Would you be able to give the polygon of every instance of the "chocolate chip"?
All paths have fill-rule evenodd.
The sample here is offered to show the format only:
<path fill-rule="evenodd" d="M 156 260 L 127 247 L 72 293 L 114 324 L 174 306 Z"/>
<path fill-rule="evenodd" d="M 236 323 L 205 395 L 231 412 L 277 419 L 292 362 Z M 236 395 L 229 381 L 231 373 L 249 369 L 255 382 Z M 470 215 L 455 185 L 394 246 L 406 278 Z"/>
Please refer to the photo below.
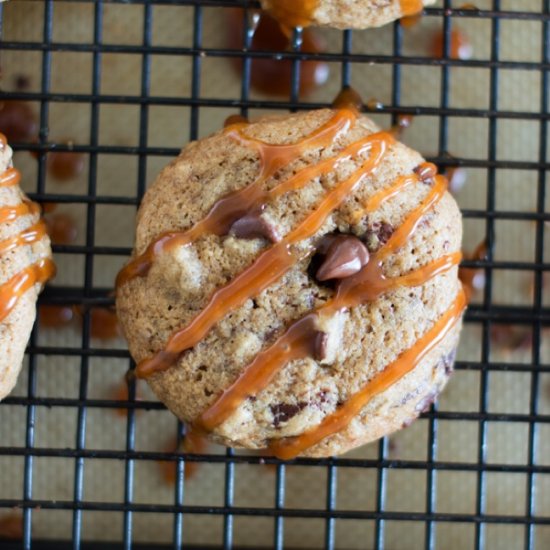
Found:
<path fill-rule="evenodd" d="M 315 335 L 314 348 L 314 358 L 319 361 L 321 361 L 327 357 L 328 343 L 329 335 L 326 333 L 321 331 L 317 331 Z"/>
<path fill-rule="evenodd" d="M 308 405 L 304 402 L 299 402 L 295 404 L 282 403 L 274 405 L 270 405 L 270 409 L 273 415 L 273 425 L 278 428 L 281 423 L 286 422 L 297 414 Z"/>
<path fill-rule="evenodd" d="M 426 162 L 416 167 L 414 171 L 418 176 L 423 183 L 428 184 L 433 184 L 435 176 L 437 175 L 437 168 L 435 164 Z"/>
<path fill-rule="evenodd" d="M 360 271 L 367 263 L 369 259 L 369 252 L 363 243 L 356 237 L 349 235 L 342 235 L 336 237 L 330 245 L 327 251 L 325 259 L 316 274 L 316 278 L 321 281 L 332 279 L 341 279 L 346 278 Z"/>
<path fill-rule="evenodd" d="M 247 239 L 258 238 L 264 238 L 272 242 L 278 242 L 281 240 L 281 236 L 276 228 L 263 217 L 260 211 L 254 211 L 242 217 L 233 223 L 230 230 L 230 233 L 239 238 Z"/>
<path fill-rule="evenodd" d="M 388 242 L 394 232 L 394 228 L 391 224 L 384 222 L 374 222 L 367 230 L 365 238 L 368 250 L 371 252 L 375 251 L 381 246 Z"/>

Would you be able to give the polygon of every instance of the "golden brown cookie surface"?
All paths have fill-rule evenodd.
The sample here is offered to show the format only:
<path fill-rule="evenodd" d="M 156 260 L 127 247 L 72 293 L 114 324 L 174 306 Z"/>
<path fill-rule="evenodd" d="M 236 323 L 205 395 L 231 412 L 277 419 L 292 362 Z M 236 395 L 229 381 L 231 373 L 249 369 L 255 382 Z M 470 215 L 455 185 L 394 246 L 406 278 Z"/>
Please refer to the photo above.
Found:
<path fill-rule="evenodd" d="M 271 117 L 249 125 L 234 125 L 206 139 L 191 144 L 161 173 L 147 194 L 139 211 L 135 256 L 119 278 L 117 310 L 140 374 L 146 377 L 161 400 L 181 419 L 211 431 L 213 439 L 229 445 L 256 448 L 289 443 L 289 438 L 318 430 L 321 424 L 338 420 L 339 429 L 298 452 L 315 456 L 337 454 L 396 430 L 416 417 L 444 386 L 452 366 L 462 306 L 457 270 L 462 229 L 459 209 L 430 164 L 353 110 L 338 109 Z M 367 387 L 380 389 L 372 397 L 362 391 Z M 349 403 L 359 407 L 355 415 Z"/>

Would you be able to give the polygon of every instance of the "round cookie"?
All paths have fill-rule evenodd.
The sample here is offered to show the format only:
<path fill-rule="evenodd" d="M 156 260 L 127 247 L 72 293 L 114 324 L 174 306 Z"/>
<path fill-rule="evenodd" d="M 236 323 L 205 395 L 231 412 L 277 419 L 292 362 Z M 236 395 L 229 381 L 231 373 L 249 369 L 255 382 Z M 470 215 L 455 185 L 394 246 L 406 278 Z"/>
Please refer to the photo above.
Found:
<path fill-rule="evenodd" d="M 269 12 L 284 25 L 291 26 L 298 26 L 319 25 L 345 29 L 350 28 L 361 29 L 381 26 L 405 16 L 414 15 L 422 11 L 424 6 L 433 4 L 436 0 L 304 0 L 300 2 L 295 0 L 261 0 L 262 7 Z"/>
<path fill-rule="evenodd" d="M 8 146 L 4 136 L 0 134 L 0 350 L 0 399 L 4 398 L 14 387 L 20 370 L 25 349 L 36 315 L 36 301 L 43 284 L 54 274 L 54 266 L 51 257 L 50 241 L 44 224 L 40 219 L 40 209 L 37 204 L 30 202 L 19 186 L 19 173 L 12 165 L 12 149 Z"/>
<path fill-rule="evenodd" d="M 138 214 L 134 256 L 117 279 L 117 311 L 140 377 L 146 377 L 154 392 L 180 419 L 208 432 L 213 440 L 229 446 L 268 450 L 281 457 L 337 455 L 387 434 L 411 422 L 433 401 L 445 384 L 451 371 L 465 301 L 458 277 L 462 229 L 460 211 L 434 166 L 355 110 L 344 108 L 270 117 L 253 123 L 233 125 L 206 139 L 189 144 L 172 163 L 163 170 L 145 196 Z"/>

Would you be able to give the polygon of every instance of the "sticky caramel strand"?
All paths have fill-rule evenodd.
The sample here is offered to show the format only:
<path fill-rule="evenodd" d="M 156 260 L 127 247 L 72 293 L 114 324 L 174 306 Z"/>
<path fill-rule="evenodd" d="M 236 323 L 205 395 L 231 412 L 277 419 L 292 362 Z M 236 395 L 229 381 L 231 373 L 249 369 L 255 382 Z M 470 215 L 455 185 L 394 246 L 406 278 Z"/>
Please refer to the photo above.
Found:
<path fill-rule="evenodd" d="M 371 379 L 356 393 L 333 413 L 326 416 L 319 425 L 298 436 L 276 440 L 269 445 L 269 450 L 273 455 L 285 460 L 291 459 L 325 439 L 345 429 L 349 424 L 374 397 L 387 390 L 409 373 L 433 350 L 442 342 L 459 320 L 466 305 L 465 293 L 460 289 L 457 297 L 451 307 L 413 346 L 402 353 L 399 357 Z"/>
<path fill-rule="evenodd" d="M 242 123 L 227 127 L 224 133 L 244 146 L 256 150 L 260 158 L 260 174 L 251 184 L 230 194 L 216 202 L 206 216 L 186 231 L 167 232 L 150 244 L 144 253 L 131 260 L 118 274 L 115 286 L 120 287 L 135 277 L 146 275 L 156 257 L 173 248 L 186 245 L 207 234 L 223 235 L 227 233 L 234 222 L 253 208 L 260 206 L 278 195 L 291 189 L 296 189 L 308 183 L 307 177 L 297 176 L 284 183 L 282 188 L 276 187 L 269 191 L 263 189 L 265 182 L 279 170 L 301 155 L 307 149 L 325 145 L 333 141 L 343 132 L 347 131 L 357 118 L 357 113 L 352 109 L 341 109 L 330 120 L 304 139 L 290 145 L 273 145 L 245 136 L 241 131 L 248 124 Z M 306 175 L 310 177 L 321 174 L 328 164 L 324 164 L 322 167 L 308 171 Z"/>
<path fill-rule="evenodd" d="M 44 258 L 20 271 L 0 286 L 0 322 L 6 318 L 23 295 L 36 284 L 43 284 L 55 275 L 55 265 L 50 259 Z M 11 237 L 0 242 L 0 254 L 4 254 L 20 246 L 29 245 L 39 241 L 46 235 L 46 226 L 40 219 L 30 227 Z M 0 207 L 0 223 L 11 223 L 22 216 L 39 214 L 40 208 L 36 203 L 25 200 L 20 205 Z M 20 172 L 14 168 L 8 168 L 0 177 L 0 187 L 10 187 L 20 184 Z M 7 138 L 0 133 L 0 148 L 7 147 Z"/>
<path fill-rule="evenodd" d="M 259 353 L 232 385 L 226 389 L 211 407 L 201 415 L 198 425 L 209 432 L 229 418 L 248 396 L 255 396 L 268 385 L 279 371 L 290 361 L 312 356 L 315 339 L 316 321 L 319 316 L 329 316 L 344 308 L 350 308 L 378 298 L 383 294 L 401 286 L 418 286 L 459 264 L 461 257 L 460 253 L 450 254 L 432 262 L 421 268 L 401 277 L 386 278 L 383 271 L 383 262 L 388 256 L 407 242 L 424 216 L 443 196 L 446 190 L 446 180 L 439 175 L 429 194 L 409 216 L 384 246 L 371 256 L 370 260 L 362 270 L 348 278 L 341 280 L 335 296 L 320 308 L 291 325 L 283 335 L 270 347 Z M 376 194 L 370 201 L 380 204 L 383 197 L 392 196 L 392 186 Z"/>
<path fill-rule="evenodd" d="M 136 368 L 137 376 L 143 378 L 170 367 L 184 351 L 192 347 L 202 340 L 214 325 L 230 312 L 243 304 L 246 300 L 256 296 L 277 281 L 296 263 L 311 253 L 311 251 L 300 251 L 295 245 L 315 235 L 323 225 L 330 214 L 342 204 L 355 187 L 377 167 L 393 140 L 391 136 L 384 132 L 378 132 L 349 147 L 355 156 L 369 151 L 369 156 L 351 176 L 339 183 L 325 195 L 318 206 L 292 231 L 283 240 L 264 251 L 250 267 L 246 269 L 229 283 L 214 293 L 206 306 L 187 326 L 171 335 L 164 349 L 148 359 L 141 361 Z M 347 157 L 352 156 L 348 150 L 344 153 Z"/>

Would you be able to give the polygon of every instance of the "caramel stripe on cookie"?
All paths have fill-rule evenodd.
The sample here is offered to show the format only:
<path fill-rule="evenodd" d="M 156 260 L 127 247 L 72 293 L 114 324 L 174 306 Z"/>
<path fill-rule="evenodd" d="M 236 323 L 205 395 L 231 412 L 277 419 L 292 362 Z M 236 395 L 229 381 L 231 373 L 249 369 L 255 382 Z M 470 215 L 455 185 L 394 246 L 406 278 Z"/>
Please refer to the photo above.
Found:
<path fill-rule="evenodd" d="M 9 187 L 14 186 L 19 184 L 20 180 L 20 173 L 17 169 L 12 167 L 7 169 L 0 177 L 0 187 Z"/>
<path fill-rule="evenodd" d="M 272 442 L 268 448 L 276 457 L 286 460 L 293 458 L 320 442 L 327 437 L 337 433 L 346 428 L 347 426 L 375 396 L 385 391 L 410 372 L 434 349 L 440 344 L 459 320 L 466 305 L 466 301 L 464 292 L 461 288 L 458 295 L 450 309 L 434 324 L 432 328 L 411 347 L 402 353 L 399 357 L 366 383 L 360 391 L 356 393 L 333 413 L 325 417 L 319 425 L 296 437 L 284 438 Z"/>
<path fill-rule="evenodd" d="M 55 265 L 51 259 L 43 258 L 36 263 L 24 269 L 0 286 L 0 322 L 3 321 L 15 306 L 20 298 L 35 284 L 43 284 L 55 275 Z"/>
<path fill-rule="evenodd" d="M 131 261 L 119 272 L 116 282 L 118 288 L 136 276 L 146 276 L 156 256 L 170 249 L 188 244 L 206 234 L 222 235 L 227 233 L 234 222 L 255 207 L 259 207 L 271 198 L 278 196 L 277 187 L 268 192 L 263 189 L 264 183 L 280 169 L 297 158 L 307 149 L 327 145 L 332 142 L 343 132 L 347 131 L 357 118 L 357 113 L 352 109 L 341 109 L 329 121 L 300 141 L 289 145 L 272 145 L 243 135 L 241 130 L 248 124 L 242 123 L 227 127 L 223 133 L 244 146 L 257 151 L 260 157 L 260 174 L 251 184 L 222 198 L 216 202 L 206 216 L 187 231 L 168 232 L 162 235 L 149 245 L 145 252 Z M 287 182 L 288 188 L 296 189 L 309 181 L 304 178 L 293 178 L 294 182 Z M 317 174 L 316 170 L 308 172 L 313 177 Z"/>
<path fill-rule="evenodd" d="M 36 215 L 40 213 L 40 206 L 36 203 L 29 201 L 25 201 L 20 204 L 15 206 L 10 206 L 0 207 L 0 223 L 10 223 L 16 220 L 18 217 L 26 215 Z"/>
<path fill-rule="evenodd" d="M 10 238 L 0 241 L 0 254 L 3 254 L 20 246 L 36 243 L 46 235 L 46 227 L 43 221 L 38 221 L 37 223 Z"/>
<path fill-rule="evenodd" d="M 181 353 L 197 344 L 209 331 L 213 326 L 230 312 L 241 305 L 248 299 L 257 295 L 279 279 L 306 254 L 292 250 L 294 245 L 315 235 L 332 212 L 341 205 L 353 189 L 378 166 L 393 139 L 388 133 L 380 132 L 367 137 L 355 154 L 370 152 L 369 156 L 353 174 L 328 192 L 314 211 L 281 241 L 263 252 L 250 267 L 246 269 L 228 284 L 215 292 L 206 306 L 186 327 L 173 333 L 169 339 L 164 349 L 152 357 L 140 362 L 136 369 L 137 376 L 142 378 L 170 367 L 178 358 Z M 350 147 L 357 147 L 356 143 Z"/>
<path fill-rule="evenodd" d="M 252 363 L 248 365 L 237 379 L 199 419 L 200 426 L 210 431 L 230 417 L 246 398 L 256 395 L 267 386 L 274 377 L 289 361 L 312 356 L 317 328 L 317 318 L 321 315 L 332 315 L 341 309 L 354 307 L 366 302 L 375 300 L 385 293 L 401 286 L 419 286 L 437 275 L 450 269 L 459 263 L 461 255 L 458 253 L 445 256 L 407 275 L 395 278 L 385 278 L 382 261 L 392 252 L 404 245 L 414 232 L 418 224 L 435 203 L 441 199 L 446 189 L 446 180 L 440 177 L 421 204 L 412 212 L 384 246 L 372 255 L 363 269 L 354 275 L 340 281 L 335 297 L 319 308 L 293 324 L 289 328 L 272 346 L 259 353 Z M 386 189 L 373 196 L 372 200 L 377 202 Z"/>
<path fill-rule="evenodd" d="M 23 269 L 0 286 L 0 322 L 4 320 L 14 308 L 20 298 L 35 284 L 43 284 L 55 275 L 55 264 L 48 258 L 42 258 L 38 262 Z M 29 245 L 40 241 L 46 234 L 46 225 L 40 220 L 19 233 L 0 242 L 0 254 L 4 254 L 20 246 Z M 22 216 L 39 214 L 40 210 L 39 205 L 25 199 L 20 205 L 0 207 L 0 223 L 10 223 Z M 8 168 L 0 177 L 0 187 L 9 187 L 17 185 L 20 180 L 20 172 L 14 168 Z M 0 148 L 4 148 L 7 144 L 7 138 L 0 133 Z"/>

